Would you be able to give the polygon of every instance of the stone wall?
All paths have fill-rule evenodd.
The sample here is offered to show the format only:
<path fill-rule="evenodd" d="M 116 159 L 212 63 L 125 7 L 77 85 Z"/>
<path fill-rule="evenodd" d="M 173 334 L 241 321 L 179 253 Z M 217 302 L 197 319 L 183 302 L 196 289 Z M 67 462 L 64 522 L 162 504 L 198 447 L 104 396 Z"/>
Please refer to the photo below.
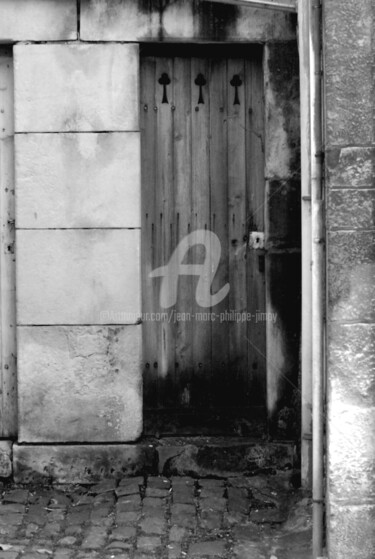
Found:
<path fill-rule="evenodd" d="M 370 0 L 355 2 L 348 0 L 324 0 L 325 84 L 327 211 L 328 307 L 328 364 L 327 371 L 328 393 L 328 503 L 327 518 L 330 559 L 349 557 L 369 559 L 375 556 L 375 435 L 375 274 L 374 163 L 374 84 L 373 77 L 374 43 L 374 3 Z"/>
<path fill-rule="evenodd" d="M 52 43 L 57 41 L 77 38 L 76 1 L 56 2 L 32 2 L 29 17 L 40 22 L 35 30 L 24 31 L 22 18 L 14 19 L 12 13 L 22 14 L 24 1 L 2 6 L 11 21 L 12 36 L 17 39 L 46 40 L 43 44 L 18 44 L 14 46 L 15 102 L 16 220 L 19 428 L 19 442 L 117 442 L 137 439 L 142 431 L 142 388 L 140 364 L 141 328 L 138 324 L 140 311 L 140 138 L 138 115 L 138 44 L 85 44 L 78 42 Z"/>

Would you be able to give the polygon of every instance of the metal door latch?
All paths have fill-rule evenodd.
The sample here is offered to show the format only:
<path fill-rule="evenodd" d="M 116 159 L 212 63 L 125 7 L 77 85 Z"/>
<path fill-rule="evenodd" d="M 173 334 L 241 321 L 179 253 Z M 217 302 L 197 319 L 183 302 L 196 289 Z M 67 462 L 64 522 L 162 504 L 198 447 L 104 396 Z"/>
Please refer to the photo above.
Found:
<path fill-rule="evenodd" d="M 255 250 L 264 250 L 264 232 L 252 231 L 249 235 L 249 248 Z"/>

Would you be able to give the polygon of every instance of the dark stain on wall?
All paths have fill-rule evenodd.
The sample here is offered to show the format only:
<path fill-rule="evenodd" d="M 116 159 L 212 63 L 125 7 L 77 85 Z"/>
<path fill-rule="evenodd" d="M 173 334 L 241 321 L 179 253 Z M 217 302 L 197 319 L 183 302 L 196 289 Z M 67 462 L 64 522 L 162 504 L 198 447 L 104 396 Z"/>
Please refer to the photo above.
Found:
<path fill-rule="evenodd" d="M 301 263 L 300 178 L 300 121 L 299 98 L 299 64 L 297 44 L 293 42 L 269 43 L 268 74 L 277 112 L 281 111 L 283 117 L 280 121 L 284 129 L 288 144 L 289 152 L 288 166 L 285 177 L 269 177 L 268 211 L 269 215 L 269 250 L 267 255 L 268 279 L 268 294 L 272 310 L 278 315 L 274 326 L 279 332 L 279 337 L 282 341 L 282 358 L 281 370 L 273 371 L 277 379 L 276 395 L 277 399 L 276 405 L 269 417 L 269 429 L 271 438 L 298 438 L 300 428 L 300 412 L 298 403 L 300 396 L 300 364 L 299 360 L 300 348 L 301 310 Z"/>
<path fill-rule="evenodd" d="M 301 186 L 299 180 L 292 180 L 269 180 L 268 209 L 268 215 L 269 221 L 268 228 L 268 242 L 274 247 L 279 249 L 300 248 L 301 244 Z"/>
<path fill-rule="evenodd" d="M 281 371 L 274 371 L 278 376 L 277 403 L 274 413 L 269 416 L 269 431 L 272 438 L 297 438 L 300 430 L 300 420 L 299 411 L 296 403 L 300 397 L 299 374 L 300 365 L 299 361 L 300 345 L 301 313 L 301 255 L 297 252 L 281 253 L 267 255 L 269 270 L 269 292 L 273 312 L 277 313 L 276 325 L 280 332 L 283 340 L 284 354 L 284 363 Z M 270 367 L 272 372 L 272 363 L 268 363 Z"/>
<path fill-rule="evenodd" d="M 160 1 L 161 0 L 138 0 L 138 8 L 139 12 L 143 14 L 148 14 L 152 12 L 150 11 L 155 11 L 159 9 Z"/>
<path fill-rule="evenodd" d="M 137 3 L 139 13 L 148 14 L 154 11 L 158 11 L 161 3 L 168 3 L 176 0 L 135 0 Z M 106 13 L 108 18 L 117 17 L 118 11 L 120 7 L 128 5 L 128 0 L 107 0 Z M 90 0 L 91 5 L 95 3 L 94 0 Z"/>
<path fill-rule="evenodd" d="M 300 174 L 300 122 L 299 99 L 299 62 L 297 42 L 286 42 L 284 43 L 271 43 L 269 46 L 269 73 L 272 84 L 272 88 L 276 93 L 277 97 L 276 102 L 282 109 L 285 121 L 284 125 L 292 155 L 290 163 L 290 172 L 294 175 Z"/>
<path fill-rule="evenodd" d="M 232 26 L 234 26 L 237 20 L 238 14 L 238 7 L 231 5 L 220 4 L 212 2 L 200 2 L 194 4 L 195 14 L 199 22 L 199 37 L 210 37 L 211 40 L 218 41 L 225 41 Z"/>

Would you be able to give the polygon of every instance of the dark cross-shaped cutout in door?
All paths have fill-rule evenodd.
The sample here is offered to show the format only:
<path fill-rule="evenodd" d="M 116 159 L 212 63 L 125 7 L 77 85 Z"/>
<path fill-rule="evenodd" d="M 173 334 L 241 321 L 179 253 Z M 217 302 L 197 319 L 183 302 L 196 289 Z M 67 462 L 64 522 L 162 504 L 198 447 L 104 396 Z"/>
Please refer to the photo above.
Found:
<path fill-rule="evenodd" d="M 200 72 L 195 80 L 195 84 L 199 86 L 199 93 L 198 104 L 204 104 L 203 93 L 202 87 L 207 83 L 206 79 L 204 77 Z"/>
<path fill-rule="evenodd" d="M 167 84 L 168 86 L 171 82 L 171 81 L 167 73 L 162 73 L 161 77 L 159 78 L 158 83 L 161 85 L 163 85 L 163 93 L 162 104 L 168 104 L 167 91 Z"/>
<path fill-rule="evenodd" d="M 238 87 L 242 85 L 243 82 L 238 74 L 235 74 L 230 82 L 230 83 L 235 89 L 234 105 L 240 105 L 240 103 L 238 93 Z"/>

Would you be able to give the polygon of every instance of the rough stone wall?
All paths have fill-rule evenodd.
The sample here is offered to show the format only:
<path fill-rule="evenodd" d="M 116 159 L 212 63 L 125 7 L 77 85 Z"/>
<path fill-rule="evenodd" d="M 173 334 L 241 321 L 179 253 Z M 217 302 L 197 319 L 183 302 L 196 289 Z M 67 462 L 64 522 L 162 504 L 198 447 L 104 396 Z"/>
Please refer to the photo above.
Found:
<path fill-rule="evenodd" d="M 324 0 L 324 9 L 326 145 L 328 297 L 328 363 L 327 372 L 328 394 L 328 506 L 327 515 L 329 554 L 330 559 L 349 557 L 369 559 L 375 556 L 375 469 L 374 463 L 375 443 L 375 276 L 374 163 L 374 83 L 373 76 L 374 54 L 374 3 L 370 0 L 355 2 L 351 0 Z"/>
<path fill-rule="evenodd" d="M 266 42 L 269 46 L 265 71 L 279 72 L 278 46 L 295 51 L 295 18 L 287 14 L 187 0 L 80 0 L 0 0 L 0 41 L 14 43 L 15 105 L 16 227 L 19 414 L 19 442 L 26 443 L 92 442 L 101 443 L 134 441 L 142 432 L 142 383 L 140 365 L 139 285 L 140 219 L 140 135 L 138 117 L 139 41 Z M 298 98 L 288 96 L 288 84 L 266 76 L 268 137 L 266 151 L 268 182 L 295 178 L 297 118 L 293 119 L 294 133 L 289 137 L 291 117 L 286 108 L 298 116 Z M 271 126 L 278 128 L 278 134 L 271 134 Z"/>

